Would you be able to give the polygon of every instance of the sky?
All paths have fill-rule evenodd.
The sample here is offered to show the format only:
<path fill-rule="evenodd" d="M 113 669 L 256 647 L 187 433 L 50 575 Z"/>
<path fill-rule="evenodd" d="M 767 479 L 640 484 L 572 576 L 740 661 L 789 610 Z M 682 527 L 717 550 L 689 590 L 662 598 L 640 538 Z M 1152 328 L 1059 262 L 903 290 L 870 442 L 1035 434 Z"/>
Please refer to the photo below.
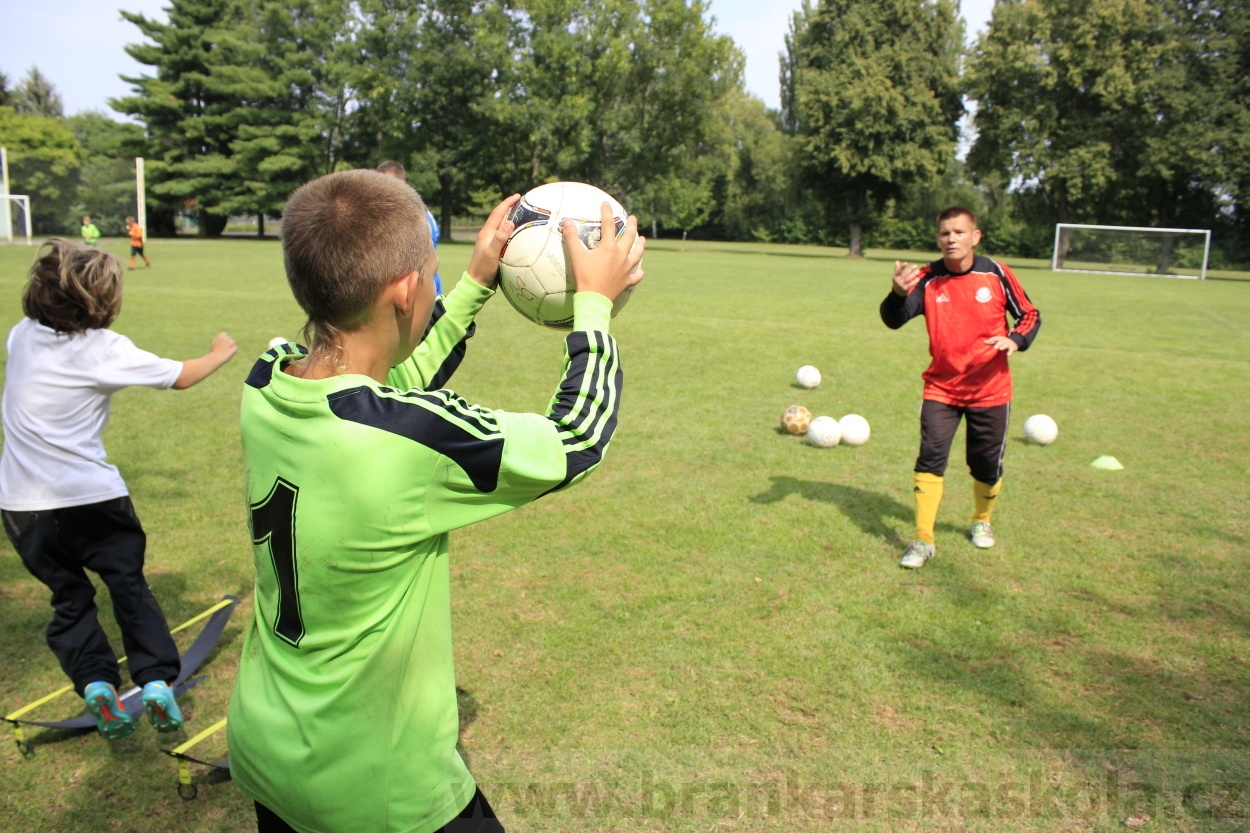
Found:
<path fill-rule="evenodd" d="M 122 19 L 113 2 L 94 0 L 39 0 L 35 2 L 5 1 L 4 25 L 0 27 L 0 70 L 14 83 L 36 65 L 62 95 L 67 115 L 93 109 L 121 118 L 107 107 L 107 99 L 128 95 L 131 88 L 118 76 L 143 74 L 147 68 L 135 62 L 124 52 L 124 45 L 140 41 L 139 29 Z M 747 89 L 774 109 L 779 105 L 778 60 L 792 14 L 801 6 L 801 0 L 710 0 L 710 15 L 716 19 L 716 31 L 731 36 L 747 55 L 745 77 Z M 962 7 L 970 37 L 983 28 L 991 13 L 994 0 L 963 0 Z M 124 0 L 124 9 L 164 21 L 163 0 Z"/>

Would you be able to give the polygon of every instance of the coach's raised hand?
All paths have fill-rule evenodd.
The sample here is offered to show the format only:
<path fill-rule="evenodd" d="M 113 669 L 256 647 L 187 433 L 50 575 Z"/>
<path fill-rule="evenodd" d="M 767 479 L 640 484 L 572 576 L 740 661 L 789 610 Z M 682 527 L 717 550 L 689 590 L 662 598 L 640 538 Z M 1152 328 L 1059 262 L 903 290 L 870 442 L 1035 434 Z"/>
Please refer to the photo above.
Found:
<path fill-rule="evenodd" d="M 466 271 L 471 278 L 489 290 L 497 287 L 500 255 L 504 245 L 515 228 L 514 222 L 506 218 L 511 209 L 520 199 L 520 194 L 513 194 L 497 205 L 479 231 L 469 265 Z"/>
<path fill-rule="evenodd" d="M 593 249 L 588 249 L 578 236 L 576 223 L 566 219 L 561 226 L 577 292 L 597 292 L 614 301 L 626 290 L 642 280 L 645 272 L 639 268 L 645 248 L 645 238 L 638 235 L 636 215 L 628 215 L 624 235 L 618 240 L 614 234 L 615 222 L 610 204 L 606 201 L 601 204 L 601 234 L 599 244 Z"/>
<path fill-rule="evenodd" d="M 920 268 L 915 265 L 895 260 L 892 291 L 899 296 L 907 296 L 920 279 Z"/>

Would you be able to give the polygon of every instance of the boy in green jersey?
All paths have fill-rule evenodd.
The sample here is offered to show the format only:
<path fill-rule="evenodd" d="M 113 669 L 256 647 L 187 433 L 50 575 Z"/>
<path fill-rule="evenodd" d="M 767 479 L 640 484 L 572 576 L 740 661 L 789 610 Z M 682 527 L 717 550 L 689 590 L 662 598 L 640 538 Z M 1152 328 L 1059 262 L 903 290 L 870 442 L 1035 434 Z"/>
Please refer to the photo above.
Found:
<path fill-rule="evenodd" d="M 101 233 L 98 228 L 91 220 L 90 216 L 82 216 L 82 225 L 80 231 L 84 244 L 92 246 L 96 245 L 101 236 Z"/>
<path fill-rule="evenodd" d="M 639 280 L 644 243 L 631 216 L 625 234 L 588 251 L 571 221 L 562 230 L 577 285 L 574 331 L 567 336 L 563 377 L 545 414 L 510 413 L 469 404 L 441 386 L 459 363 L 475 314 L 495 291 L 500 253 L 514 225 L 505 218 L 519 196 L 497 205 L 480 232 L 467 271 L 446 298 L 437 301 L 431 279 L 439 267 L 420 197 L 407 184 L 374 171 L 332 173 L 298 189 L 283 211 L 283 249 L 288 282 L 308 318 L 309 348 L 284 343 L 260 356 L 246 381 L 241 406 L 241 428 L 256 575 L 254 618 L 246 635 L 228 723 L 232 776 L 256 803 L 259 830 L 307 833 L 418 833 L 503 830 L 457 751 L 458 721 L 451 642 L 448 532 L 507 511 L 577 482 L 599 463 L 615 429 L 622 379 L 616 343 L 607 333 L 612 301 Z M 602 223 L 614 222 L 605 203 Z"/>

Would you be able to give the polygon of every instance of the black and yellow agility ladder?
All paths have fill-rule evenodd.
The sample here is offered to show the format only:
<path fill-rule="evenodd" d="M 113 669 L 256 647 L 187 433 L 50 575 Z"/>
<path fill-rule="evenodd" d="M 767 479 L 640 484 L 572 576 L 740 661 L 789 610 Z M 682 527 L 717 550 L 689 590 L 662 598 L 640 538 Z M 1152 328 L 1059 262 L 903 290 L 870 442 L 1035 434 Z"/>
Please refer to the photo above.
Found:
<path fill-rule="evenodd" d="M 177 634 L 202 621 L 207 620 L 198 636 L 180 658 L 181 666 L 179 675 L 171 685 L 177 696 L 196 685 L 205 678 L 193 676 L 214 648 L 239 602 L 238 597 L 226 595 L 221 601 L 171 630 L 171 634 Z M 95 721 L 89 711 L 71 719 L 56 721 L 41 721 L 24 718 L 28 713 L 74 690 L 73 685 L 67 685 L 4 716 L 3 720 L 12 725 L 18 750 L 26 758 L 34 757 L 35 751 L 25 734 L 24 725 L 70 731 L 95 729 Z M 229 757 L 213 762 L 201 761 L 187 754 L 192 748 L 224 727 L 227 722 L 223 719 L 174 749 L 164 751 L 179 761 L 179 795 L 188 800 L 195 797 L 197 790 L 191 778 L 189 764 L 194 763 L 229 770 Z M 119 695 L 119 704 L 132 719 L 140 719 L 143 709 L 139 686 Z M 127 661 L 123 656 L 118 663 Z"/>

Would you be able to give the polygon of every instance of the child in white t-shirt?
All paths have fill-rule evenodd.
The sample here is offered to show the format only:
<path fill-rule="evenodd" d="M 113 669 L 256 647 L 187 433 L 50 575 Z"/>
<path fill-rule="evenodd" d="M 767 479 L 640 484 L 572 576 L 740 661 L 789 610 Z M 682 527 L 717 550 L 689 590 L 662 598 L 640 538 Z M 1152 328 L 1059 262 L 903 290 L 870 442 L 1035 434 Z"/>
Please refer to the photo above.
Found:
<path fill-rule="evenodd" d="M 107 462 L 101 435 L 108 422 L 112 394 L 128 386 L 183 389 L 197 384 L 231 359 L 238 348 L 226 333 L 217 334 L 207 355 L 180 363 L 137 348 L 127 337 L 107 329 L 121 311 L 122 273 L 120 261 L 108 252 L 52 238 L 38 252 L 22 296 L 24 318 L 10 330 L 2 405 L 4 445 L 0 461 L 0 513 L 8 536 L 29 571 L 52 590 L 53 620 L 47 630 L 47 641 L 106 737 L 120 738 L 132 733 L 135 724 L 118 703 L 117 687 L 121 682 L 117 659 L 98 621 L 94 588 L 84 570 L 96 572 L 109 589 L 134 683 L 142 687 L 144 707 L 158 731 L 179 729 L 183 720 L 169 683 L 178 678 L 180 658 L 162 612 L 143 575 L 146 538 L 118 470 Z"/>

